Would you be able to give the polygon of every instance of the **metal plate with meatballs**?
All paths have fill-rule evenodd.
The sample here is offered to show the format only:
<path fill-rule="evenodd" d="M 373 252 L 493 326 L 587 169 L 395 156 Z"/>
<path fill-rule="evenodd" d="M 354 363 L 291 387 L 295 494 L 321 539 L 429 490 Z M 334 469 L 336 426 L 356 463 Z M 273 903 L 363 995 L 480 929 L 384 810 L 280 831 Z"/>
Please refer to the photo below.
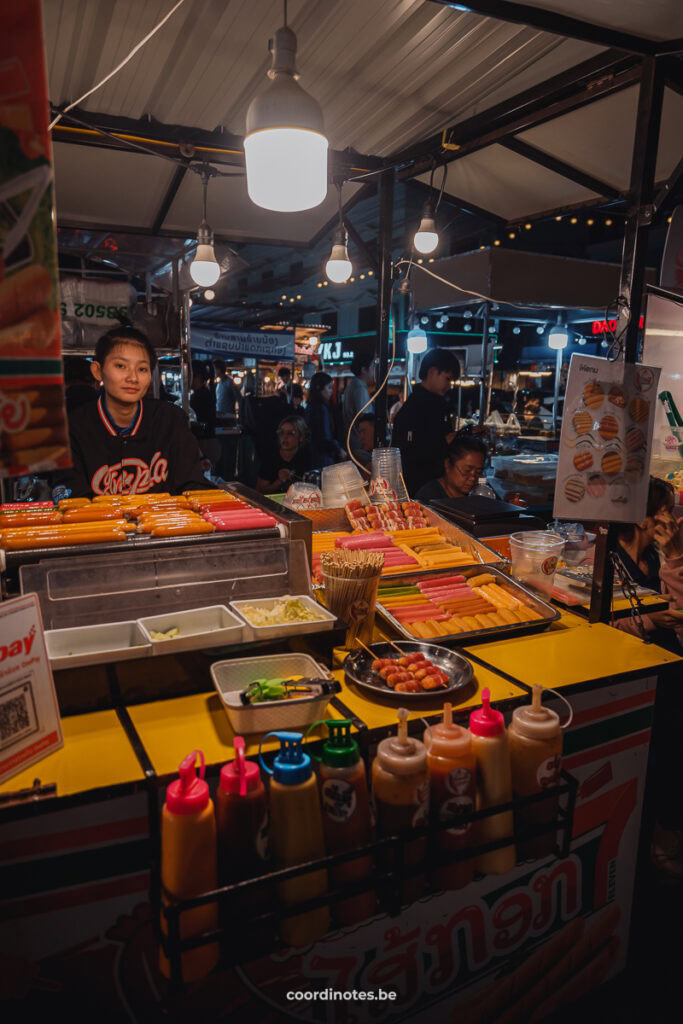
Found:
<path fill-rule="evenodd" d="M 473 678 L 473 667 L 462 655 L 435 644 L 405 641 L 398 641 L 396 647 L 401 649 L 402 655 L 390 643 L 375 643 L 369 649 L 374 653 L 374 659 L 363 649 L 346 656 L 344 667 L 347 682 L 354 684 L 374 694 L 384 697 L 396 697 L 398 702 L 427 697 L 451 698 L 470 684 Z"/>

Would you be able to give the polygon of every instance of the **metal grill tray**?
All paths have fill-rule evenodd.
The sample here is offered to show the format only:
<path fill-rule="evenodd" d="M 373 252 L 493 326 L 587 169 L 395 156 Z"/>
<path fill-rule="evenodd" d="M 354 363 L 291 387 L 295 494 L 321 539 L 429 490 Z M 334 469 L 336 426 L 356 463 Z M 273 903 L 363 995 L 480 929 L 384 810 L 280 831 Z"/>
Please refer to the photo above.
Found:
<path fill-rule="evenodd" d="M 463 575 L 466 579 L 486 573 L 494 576 L 496 583 L 513 596 L 523 601 L 533 610 L 538 612 L 543 618 L 525 623 L 519 623 L 445 635 L 432 639 L 435 644 L 454 643 L 460 644 L 492 640 L 502 637 L 517 636 L 542 631 L 559 618 L 561 613 L 532 592 L 492 566 L 487 565 L 472 568 L 462 567 L 425 573 L 418 577 L 413 574 L 393 577 L 381 582 L 396 585 L 413 585 L 431 579 L 439 579 L 452 574 Z M 382 604 L 378 595 L 377 610 L 386 621 L 402 636 L 411 641 L 419 640 L 404 627 Z"/>
<path fill-rule="evenodd" d="M 415 693 L 397 693 L 382 680 L 371 668 L 372 661 L 366 650 L 360 650 L 348 655 L 344 663 L 345 676 L 347 683 L 354 684 L 372 695 L 390 699 L 398 705 L 410 705 L 416 701 L 432 700 L 448 700 L 461 695 L 463 690 L 471 684 L 474 676 L 472 665 L 462 655 L 435 644 L 424 641 L 412 640 L 408 642 L 400 641 L 395 645 L 407 653 L 420 652 L 442 670 L 451 676 L 452 682 L 449 687 Z M 368 649 L 372 651 L 376 658 L 396 657 L 395 648 L 388 642 L 372 644 Z"/>

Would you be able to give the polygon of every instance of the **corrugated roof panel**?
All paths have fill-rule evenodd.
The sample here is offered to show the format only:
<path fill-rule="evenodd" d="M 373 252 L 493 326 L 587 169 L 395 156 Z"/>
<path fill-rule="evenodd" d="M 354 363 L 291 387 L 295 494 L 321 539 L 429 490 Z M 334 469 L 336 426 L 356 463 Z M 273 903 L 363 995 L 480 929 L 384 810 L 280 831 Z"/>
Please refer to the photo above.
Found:
<path fill-rule="evenodd" d="M 530 6 L 563 14 L 581 20 L 653 40 L 665 40 L 683 37 L 683 5 L 680 0 L 524 0 Z"/>
<path fill-rule="evenodd" d="M 159 205 L 174 172 L 172 164 L 155 157 L 121 151 L 56 143 L 53 148 L 58 222 L 112 226 L 121 225 L 140 227 L 151 227 Z"/>
<path fill-rule="evenodd" d="M 445 191 L 511 221 L 565 205 L 590 201 L 597 198 L 596 194 L 498 145 L 494 145 L 449 163 Z M 429 174 L 417 179 L 428 182 Z"/>

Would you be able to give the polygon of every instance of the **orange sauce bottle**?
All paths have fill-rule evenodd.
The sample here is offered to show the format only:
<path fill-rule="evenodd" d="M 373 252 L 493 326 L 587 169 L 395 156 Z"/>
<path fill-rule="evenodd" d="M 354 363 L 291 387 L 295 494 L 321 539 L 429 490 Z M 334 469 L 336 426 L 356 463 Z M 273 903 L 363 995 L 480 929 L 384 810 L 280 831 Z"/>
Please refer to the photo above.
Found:
<path fill-rule="evenodd" d="M 512 785 L 508 739 L 502 714 L 490 707 L 490 690 L 486 687 L 482 692 L 482 709 L 470 714 L 470 730 L 477 769 L 478 809 L 485 809 L 512 801 Z M 514 825 L 512 809 L 477 821 L 477 839 L 482 843 L 513 836 Z M 516 861 L 515 848 L 512 844 L 481 854 L 477 859 L 477 869 L 485 873 L 502 874 L 513 869 Z"/>
<path fill-rule="evenodd" d="M 546 788 L 558 785 L 560 781 L 562 746 L 562 733 L 558 714 L 550 708 L 543 707 L 541 703 L 542 687 L 536 683 L 533 687 L 532 704 L 514 709 L 508 733 L 512 776 L 512 785 L 515 796 L 527 796 L 541 792 Z M 529 826 L 552 825 L 557 819 L 559 798 L 555 796 L 516 808 L 515 819 L 516 832 Z M 539 836 L 518 840 L 517 847 L 520 859 L 533 859 L 550 855 L 554 850 L 556 839 L 556 831 L 550 831 Z"/>
<path fill-rule="evenodd" d="M 213 804 L 210 798 L 208 785 L 204 779 L 205 767 L 204 757 L 202 751 L 195 751 L 184 759 L 179 768 L 179 778 L 168 785 L 161 823 L 161 862 L 162 900 L 179 900 L 195 896 L 217 888 L 217 874 L 216 827 Z M 218 945 L 214 943 L 183 952 L 181 956 L 182 980 L 187 983 L 200 979 L 210 972 L 217 962 L 219 955 Z M 218 919 L 216 903 L 211 903 L 182 912 L 179 921 L 180 938 L 184 939 L 216 928 Z M 163 975 L 170 978 L 170 963 L 160 947 L 159 967 Z M 195 764 L 197 753 L 201 759 L 200 778 L 196 777 Z M 163 933 L 167 934 L 166 920 L 162 914 L 161 925 Z"/>

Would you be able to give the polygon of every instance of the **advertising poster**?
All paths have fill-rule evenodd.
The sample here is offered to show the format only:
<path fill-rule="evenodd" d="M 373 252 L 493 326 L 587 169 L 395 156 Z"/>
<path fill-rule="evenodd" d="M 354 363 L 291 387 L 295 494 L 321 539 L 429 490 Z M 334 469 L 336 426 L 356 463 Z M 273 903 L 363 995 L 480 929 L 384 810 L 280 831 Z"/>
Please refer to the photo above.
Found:
<path fill-rule="evenodd" d="M 0 477 L 17 476 L 71 465 L 63 393 L 53 176 L 40 0 L 25 0 L 21 3 L 0 5 Z"/>
<path fill-rule="evenodd" d="M 35 594 L 30 594 L 0 604 L 0 783 L 63 746 L 59 713 L 49 661 L 47 655 L 38 601 Z"/>
<path fill-rule="evenodd" d="M 573 354 L 570 363 L 563 413 L 553 516 L 561 519 L 636 523 L 645 517 L 653 430 L 660 370 L 651 366 Z"/>

